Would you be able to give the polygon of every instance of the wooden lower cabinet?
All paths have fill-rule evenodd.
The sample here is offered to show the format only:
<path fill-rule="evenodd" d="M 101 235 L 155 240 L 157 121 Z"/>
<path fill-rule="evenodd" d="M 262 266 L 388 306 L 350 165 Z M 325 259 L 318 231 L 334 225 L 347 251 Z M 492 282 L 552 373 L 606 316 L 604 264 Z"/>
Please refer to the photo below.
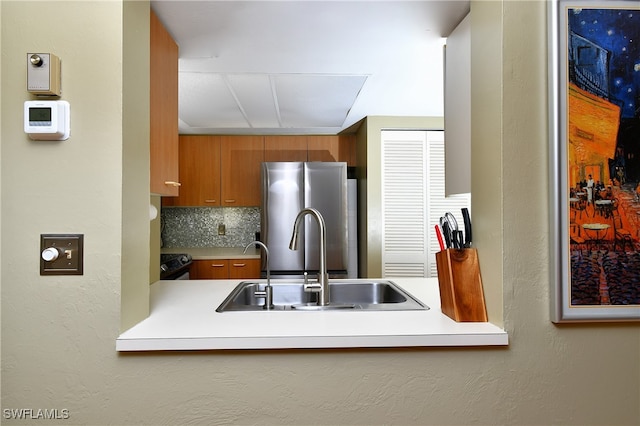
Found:
<path fill-rule="evenodd" d="M 256 279 L 260 278 L 261 268 L 261 263 L 260 259 L 223 259 L 219 260 L 194 260 L 190 270 L 190 279 Z"/>

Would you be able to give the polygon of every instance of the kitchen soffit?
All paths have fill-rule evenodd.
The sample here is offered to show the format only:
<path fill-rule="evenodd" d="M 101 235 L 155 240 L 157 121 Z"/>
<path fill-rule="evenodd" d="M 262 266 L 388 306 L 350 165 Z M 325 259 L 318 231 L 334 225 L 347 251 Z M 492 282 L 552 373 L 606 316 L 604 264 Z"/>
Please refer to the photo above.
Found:
<path fill-rule="evenodd" d="M 368 115 L 417 116 L 443 116 L 443 40 L 469 12 L 469 1 L 415 1 L 189 1 L 151 0 L 152 7 L 179 45 L 179 103 L 180 129 L 181 133 L 230 134 L 338 133 Z"/>

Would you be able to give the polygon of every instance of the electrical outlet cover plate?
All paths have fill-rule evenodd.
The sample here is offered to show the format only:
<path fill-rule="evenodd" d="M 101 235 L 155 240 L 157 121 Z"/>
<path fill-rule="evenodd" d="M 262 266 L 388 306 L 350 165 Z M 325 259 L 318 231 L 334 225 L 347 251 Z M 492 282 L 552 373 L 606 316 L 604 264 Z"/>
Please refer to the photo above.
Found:
<path fill-rule="evenodd" d="M 83 234 L 41 234 L 40 257 L 40 275 L 83 275 Z M 58 254 L 56 258 L 48 261 L 43 258 L 43 251 L 53 248 L 58 250 Z"/>

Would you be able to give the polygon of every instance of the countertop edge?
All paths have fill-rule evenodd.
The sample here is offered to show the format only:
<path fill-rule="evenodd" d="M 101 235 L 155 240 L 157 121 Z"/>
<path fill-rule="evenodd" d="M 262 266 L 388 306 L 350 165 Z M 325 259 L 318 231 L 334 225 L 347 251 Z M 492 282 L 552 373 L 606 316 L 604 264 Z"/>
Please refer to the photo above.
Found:
<path fill-rule="evenodd" d="M 307 336 L 285 337 L 240 337 L 208 338 L 154 338 L 148 339 L 136 338 L 132 339 L 118 338 L 116 344 L 116 350 L 120 352 L 143 351 L 217 350 L 260 350 L 283 349 L 334 349 L 361 348 L 444 347 L 465 347 L 508 346 L 508 336 L 506 332 L 500 333 L 474 334 L 428 335 L 399 336 L 395 335 L 361 336 Z"/>

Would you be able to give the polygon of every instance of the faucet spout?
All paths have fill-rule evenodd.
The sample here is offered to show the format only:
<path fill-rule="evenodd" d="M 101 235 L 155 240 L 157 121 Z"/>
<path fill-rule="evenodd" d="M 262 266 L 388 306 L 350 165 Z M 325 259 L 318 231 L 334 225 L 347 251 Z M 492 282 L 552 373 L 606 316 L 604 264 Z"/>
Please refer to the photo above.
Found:
<path fill-rule="evenodd" d="M 299 212 L 295 219 L 292 236 L 289 246 L 290 250 L 297 250 L 298 244 L 298 238 L 299 228 L 303 218 L 309 214 L 317 220 L 320 237 L 319 258 L 319 264 L 318 283 L 317 288 L 312 288 L 308 291 L 318 292 L 318 300 L 317 305 L 322 306 L 330 305 L 330 296 L 326 257 L 327 259 L 326 248 L 326 227 L 324 219 L 320 212 L 313 208 L 305 208 Z"/>
<path fill-rule="evenodd" d="M 254 294 L 255 297 L 264 297 L 265 299 L 264 309 L 268 310 L 274 308 L 273 301 L 273 289 L 271 285 L 270 278 L 269 253 L 267 246 L 263 243 L 259 241 L 253 241 L 247 245 L 244 249 L 243 253 L 246 253 L 251 246 L 255 244 L 259 245 L 264 251 L 265 253 L 266 271 L 267 283 L 264 291 L 256 291 Z"/>

